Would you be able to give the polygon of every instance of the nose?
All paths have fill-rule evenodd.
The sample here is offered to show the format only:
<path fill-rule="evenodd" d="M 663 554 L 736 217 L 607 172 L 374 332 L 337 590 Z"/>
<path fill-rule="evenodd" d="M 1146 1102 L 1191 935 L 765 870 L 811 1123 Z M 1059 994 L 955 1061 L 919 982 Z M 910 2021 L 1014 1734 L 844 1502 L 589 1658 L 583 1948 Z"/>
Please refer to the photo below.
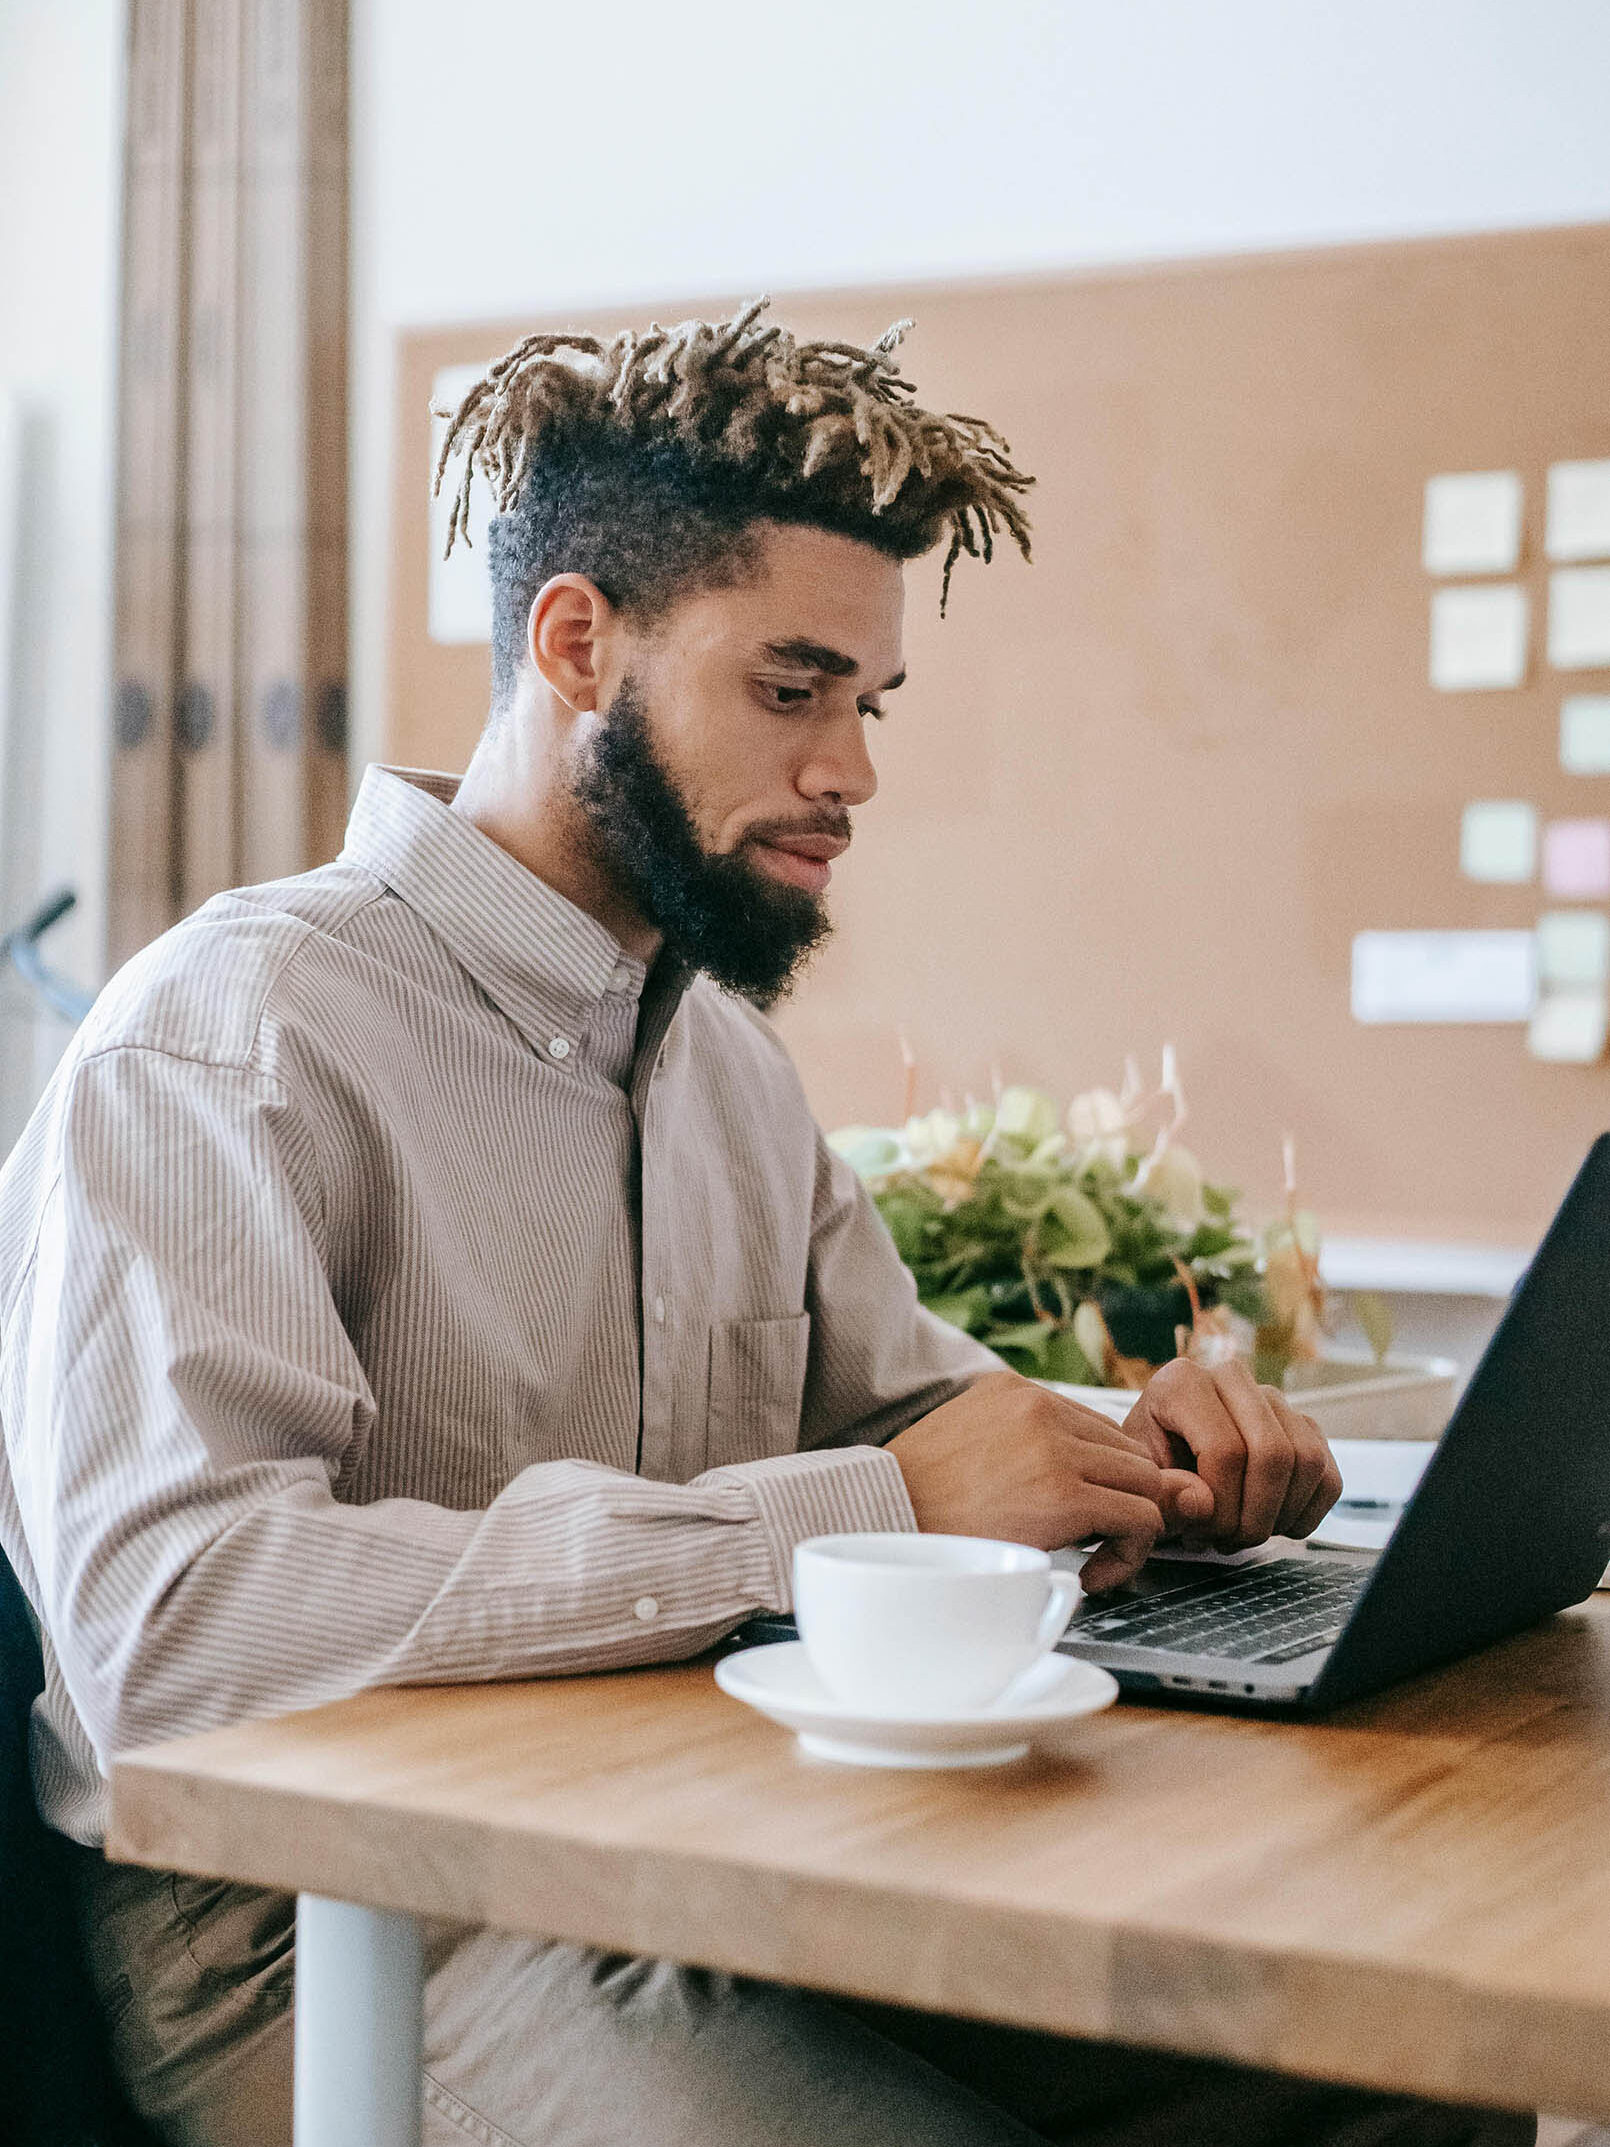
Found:
<path fill-rule="evenodd" d="M 812 755 L 795 780 L 799 793 L 813 802 L 824 802 L 851 807 L 869 802 L 877 791 L 877 776 L 866 742 L 865 720 L 857 711 L 849 722 L 835 725 L 830 738 L 818 738 Z"/>

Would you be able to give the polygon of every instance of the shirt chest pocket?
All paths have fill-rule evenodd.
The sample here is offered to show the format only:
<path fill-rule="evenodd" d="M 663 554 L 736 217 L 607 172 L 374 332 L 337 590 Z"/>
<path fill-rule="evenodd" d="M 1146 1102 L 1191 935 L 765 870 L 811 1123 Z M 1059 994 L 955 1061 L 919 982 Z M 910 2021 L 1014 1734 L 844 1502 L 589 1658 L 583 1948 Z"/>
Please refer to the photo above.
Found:
<path fill-rule="evenodd" d="M 808 1356 L 811 1318 L 804 1313 L 787 1318 L 720 1322 L 711 1327 L 707 1424 L 706 1467 L 713 1467 L 791 1452 L 798 1448 L 801 1408 Z"/>

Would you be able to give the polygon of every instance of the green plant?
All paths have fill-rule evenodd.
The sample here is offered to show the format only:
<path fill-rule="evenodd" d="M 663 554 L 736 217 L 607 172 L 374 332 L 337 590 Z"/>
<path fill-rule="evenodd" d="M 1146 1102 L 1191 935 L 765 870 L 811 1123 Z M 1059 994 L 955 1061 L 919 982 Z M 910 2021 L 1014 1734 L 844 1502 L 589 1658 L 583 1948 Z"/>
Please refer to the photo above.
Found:
<path fill-rule="evenodd" d="M 1186 1113 L 1170 1051 L 1158 1093 L 1146 1098 L 1132 1067 L 1121 1095 L 1100 1089 L 1077 1097 L 1064 1117 L 1050 1096 L 1010 1086 L 994 1102 L 911 1117 L 900 1130 L 849 1126 L 832 1137 L 834 1146 L 862 1175 L 926 1306 L 1030 1375 L 1080 1384 L 1139 1386 L 1157 1365 L 1182 1351 L 1213 1360 L 1234 1352 L 1237 1318 L 1255 1330 L 1261 1376 L 1279 1376 L 1294 1355 L 1312 1355 L 1319 1301 L 1311 1221 L 1294 1213 L 1259 1239 L 1237 1219 L 1235 1191 L 1205 1181 L 1195 1159 L 1176 1139 Z M 1142 1130 L 1161 1104 L 1166 1116 L 1149 1142 Z"/>

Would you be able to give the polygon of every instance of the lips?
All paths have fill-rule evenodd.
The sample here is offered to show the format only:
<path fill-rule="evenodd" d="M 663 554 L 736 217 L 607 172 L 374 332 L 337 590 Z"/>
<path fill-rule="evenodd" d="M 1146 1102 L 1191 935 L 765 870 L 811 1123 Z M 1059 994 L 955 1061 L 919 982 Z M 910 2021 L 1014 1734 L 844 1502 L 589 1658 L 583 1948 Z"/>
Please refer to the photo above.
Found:
<path fill-rule="evenodd" d="M 825 891 L 831 879 L 831 863 L 849 846 L 845 838 L 820 833 L 755 840 L 753 847 L 758 866 L 772 877 L 815 894 Z"/>

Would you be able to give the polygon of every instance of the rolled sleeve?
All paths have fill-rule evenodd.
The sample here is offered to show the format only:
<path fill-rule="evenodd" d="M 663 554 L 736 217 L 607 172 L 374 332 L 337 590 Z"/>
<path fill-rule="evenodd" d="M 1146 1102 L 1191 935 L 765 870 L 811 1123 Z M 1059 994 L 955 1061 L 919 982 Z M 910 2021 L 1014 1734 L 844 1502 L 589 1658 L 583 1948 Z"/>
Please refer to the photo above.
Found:
<path fill-rule="evenodd" d="M 765 1607 L 782 1610 L 792 1607 L 792 1555 L 797 1544 L 817 1535 L 866 1532 L 915 1532 L 917 1523 L 898 1460 L 880 1447 L 859 1447 L 836 1451 L 806 1452 L 713 1471 L 699 1481 L 743 1484 L 753 1499 L 766 1553 L 766 1568 L 751 1575 Z"/>

